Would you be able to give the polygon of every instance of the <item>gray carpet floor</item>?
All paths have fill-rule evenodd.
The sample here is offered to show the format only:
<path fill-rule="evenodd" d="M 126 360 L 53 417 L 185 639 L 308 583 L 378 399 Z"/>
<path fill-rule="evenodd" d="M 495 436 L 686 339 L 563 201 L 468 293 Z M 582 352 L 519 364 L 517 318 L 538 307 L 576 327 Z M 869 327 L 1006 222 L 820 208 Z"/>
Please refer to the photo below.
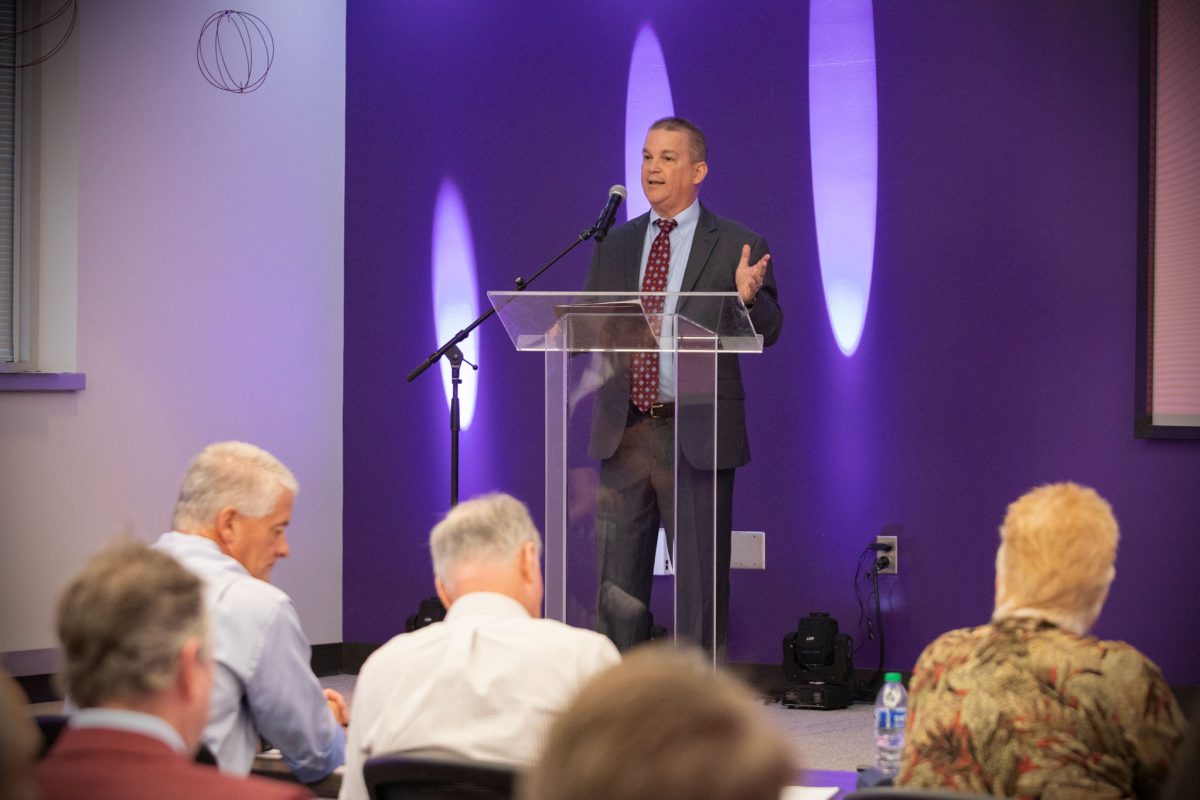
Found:
<path fill-rule="evenodd" d="M 804 709 L 790 709 L 775 703 L 765 706 L 770 718 L 795 746 L 802 765 L 807 769 L 853 771 L 860 766 L 874 766 L 874 730 L 873 703 L 856 703 L 845 709 L 827 711 Z"/>
<path fill-rule="evenodd" d="M 768 718 L 796 747 L 802 766 L 809 769 L 854 771 L 857 767 L 872 765 L 874 760 L 873 722 L 873 704 L 857 703 L 845 709 L 829 711 L 786 708 L 776 702 L 763 706 Z M 322 685 L 337 690 L 350 700 L 354 687 L 356 675 L 337 675 L 321 678 Z"/>

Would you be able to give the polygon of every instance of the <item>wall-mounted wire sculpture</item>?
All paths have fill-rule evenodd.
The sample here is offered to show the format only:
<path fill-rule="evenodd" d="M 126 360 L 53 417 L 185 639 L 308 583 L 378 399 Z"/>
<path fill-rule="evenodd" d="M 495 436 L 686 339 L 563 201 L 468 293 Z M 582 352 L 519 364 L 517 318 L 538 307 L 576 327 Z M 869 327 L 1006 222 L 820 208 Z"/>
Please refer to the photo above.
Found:
<path fill-rule="evenodd" d="M 57 20 L 69 9 L 71 13 L 66 29 L 61 38 L 45 53 L 26 62 L 9 64 L 0 62 L 0 69 L 23 69 L 41 64 L 56 55 L 66 44 L 73 32 L 77 18 L 77 0 L 66 0 L 61 7 L 45 19 L 28 27 L 0 37 L 0 45 L 12 41 L 17 42 L 20 38 L 41 30 Z"/>
<path fill-rule="evenodd" d="M 205 80 L 216 88 L 239 94 L 255 91 L 263 84 L 272 65 L 275 52 L 274 40 L 270 30 L 260 18 L 252 14 L 233 10 L 223 10 L 210 15 L 203 24 L 196 47 L 197 64 Z"/>

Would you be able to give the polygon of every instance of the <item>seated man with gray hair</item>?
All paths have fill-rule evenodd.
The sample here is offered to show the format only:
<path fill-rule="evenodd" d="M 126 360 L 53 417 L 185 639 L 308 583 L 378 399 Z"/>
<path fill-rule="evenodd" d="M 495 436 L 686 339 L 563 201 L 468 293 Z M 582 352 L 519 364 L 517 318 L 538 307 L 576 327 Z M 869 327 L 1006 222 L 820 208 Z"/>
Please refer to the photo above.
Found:
<path fill-rule="evenodd" d="M 361 768 L 371 756 L 397 753 L 525 766 L 532 763 L 543 749 L 549 725 L 590 677 L 620 660 L 615 646 L 604 635 L 540 618 L 543 594 L 539 534 L 524 505 L 510 495 L 490 494 L 457 505 L 433 529 L 430 536 L 436 591 L 448 610 L 444 621 L 395 637 L 372 654 L 360 671 L 354 693 L 341 800 L 364 800 L 368 796 Z"/>
<path fill-rule="evenodd" d="M 78 708 L 46 757 L 35 765 L 34 773 L 45 800 L 133 800 L 235 798 L 270 800 L 310 796 L 298 785 L 264 779 L 234 777 L 192 762 L 207 718 L 214 670 L 200 580 L 171 558 L 137 543 L 128 543 L 97 554 L 65 590 L 58 609 L 58 634 L 63 651 L 65 688 Z"/>
<path fill-rule="evenodd" d="M 1087 634 L 1101 611 L 1114 577 L 1119 528 L 1108 503 L 1093 490 L 1071 482 L 1036 487 L 1011 505 L 1002 526 L 996 559 L 995 606 L 991 624 L 948 632 L 928 646 L 916 664 L 911 680 L 907 735 L 897 784 L 948 788 L 1011 797 L 1154 797 L 1163 784 L 1182 736 L 1183 716 L 1158 667 L 1128 643 L 1100 640 Z"/>
<path fill-rule="evenodd" d="M 206 605 L 214 628 L 214 654 L 217 664 L 211 711 L 203 739 L 223 771 L 248 775 L 263 737 L 281 751 L 285 762 L 302 782 L 313 783 L 329 774 L 344 761 L 346 706 L 341 694 L 321 687 L 310 666 L 311 650 L 288 594 L 267 583 L 276 560 L 290 554 L 286 534 L 299 484 L 290 470 L 266 450 L 239 441 L 211 444 L 195 457 L 184 476 L 173 518 L 173 531 L 162 535 L 154 546 L 174 557 L 204 581 Z"/>

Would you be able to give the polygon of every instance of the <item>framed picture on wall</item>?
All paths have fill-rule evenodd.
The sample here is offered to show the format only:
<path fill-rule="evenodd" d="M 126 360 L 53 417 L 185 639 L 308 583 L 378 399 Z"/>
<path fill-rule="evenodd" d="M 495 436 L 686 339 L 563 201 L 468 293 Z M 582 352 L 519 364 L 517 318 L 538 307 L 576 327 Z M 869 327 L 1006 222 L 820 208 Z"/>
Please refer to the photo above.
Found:
<path fill-rule="evenodd" d="M 1135 415 L 1135 435 L 1142 438 L 1200 438 L 1200 105 L 1194 100 L 1200 96 L 1200 6 L 1195 0 L 1150 0 L 1141 4 L 1141 71 L 1139 155 L 1138 314 Z"/>

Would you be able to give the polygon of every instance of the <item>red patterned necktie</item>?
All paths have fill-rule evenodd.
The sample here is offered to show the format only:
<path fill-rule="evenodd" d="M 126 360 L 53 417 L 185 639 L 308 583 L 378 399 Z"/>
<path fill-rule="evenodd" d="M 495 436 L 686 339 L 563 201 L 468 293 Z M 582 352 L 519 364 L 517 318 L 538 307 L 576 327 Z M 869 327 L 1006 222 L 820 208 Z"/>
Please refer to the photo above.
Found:
<path fill-rule="evenodd" d="M 666 290 L 671 255 L 669 235 L 678 223 L 673 219 L 660 219 L 655 222 L 659 231 L 652 243 L 641 288 L 641 292 L 661 292 Z M 659 352 L 647 352 L 634 354 L 631 373 L 631 400 L 639 410 L 645 412 L 657 401 L 659 386 Z M 643 298 L 643 309 L 648 315 L 660 314 L 664 307 L 664 297 Z"/>

